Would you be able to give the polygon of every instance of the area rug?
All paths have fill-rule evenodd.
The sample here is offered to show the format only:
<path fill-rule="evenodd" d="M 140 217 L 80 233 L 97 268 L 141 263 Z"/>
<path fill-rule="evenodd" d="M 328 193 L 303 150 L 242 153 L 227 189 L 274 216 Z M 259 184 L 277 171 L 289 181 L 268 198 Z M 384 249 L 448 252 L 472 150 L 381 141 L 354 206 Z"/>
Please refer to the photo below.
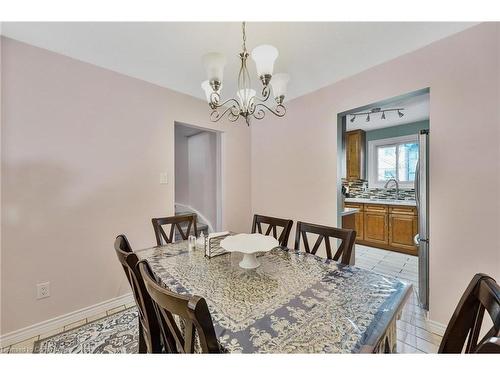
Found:
<path fill-rule="evenodd" d="M 34 347 L 34 353 L 40 353 L 44 354 L 55 353 L 67 354 L 72 353 L 90 354 L 119 353 L 138 353 L 138 339 L 139 335 L 138 326 L 138 312 L 135 306 L 76 328 L 35 342 Z"/>

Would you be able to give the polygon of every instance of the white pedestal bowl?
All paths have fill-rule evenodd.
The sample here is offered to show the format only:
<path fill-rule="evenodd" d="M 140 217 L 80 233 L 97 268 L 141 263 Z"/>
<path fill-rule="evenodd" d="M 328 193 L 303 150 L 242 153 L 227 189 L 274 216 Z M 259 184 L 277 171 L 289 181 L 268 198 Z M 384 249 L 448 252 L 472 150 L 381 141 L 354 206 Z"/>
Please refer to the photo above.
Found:
<path fill-rule="evenodd" d="M 256 253 L 269 251 L 279 245 L 278 241 L 274 237 L 262 235 L 262 234 L 255 233 L 253 234 L 238 234 L 233 236 L 229 236 L 225 238 L 220 242 L 220 246 L 229 252 L 238 252 L 243 254 L 243 258 L 239 264 L 240 267 L 246 269 L 253 269 L 259 267 L 260 264 L 256 257 Z"/>

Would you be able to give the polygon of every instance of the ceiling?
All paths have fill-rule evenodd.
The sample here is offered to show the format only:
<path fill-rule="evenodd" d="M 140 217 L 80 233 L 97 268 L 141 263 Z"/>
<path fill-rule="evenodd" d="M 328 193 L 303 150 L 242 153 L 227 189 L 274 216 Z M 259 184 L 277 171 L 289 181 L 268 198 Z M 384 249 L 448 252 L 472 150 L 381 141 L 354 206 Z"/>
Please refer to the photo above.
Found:
<path fill-rule="evenodd" d="M 405 108 L 400 112 L 404 113 L 404 117 L 399 117 L 397 112 L 386 112 L 386 119 L 381 119 L 382 111 L 377 114 L 370 115 L 370 121 L 366 122 L 367 115 L 356 116 L 353 122 L 351 122 L 352 117 L 351 113 L 347 115 L 346 128 L 347 131 L 359 129 L 366 131 L 395 126 L 429 119 L 429 94 L 426 93 L 421 95 L 415 96 L 409 98 L 388 102 L 383 105 L 379 105 L 375 104 L 368 109 L 361 111 L 356 111 L 352 113 L 363 112 L 370 112 L 371 108 L 379 107 L 382 110 L 392 108 Z"/>
<path fill-rule="evenodd" d="M 216 51 L 226 54 L 228 61 L 224 75 L 223 97 L 234 96 L 239 65 L 239 54 L 241 47 L 241 24 L 220 22 L 64 22 L 2 22 L 2 35 L 40 47 L 190 95 L 205 99 L 199 84 L 206 79 L 201 57 L 207 52 Z M 247 23 L 247 45 L 249 50 L 260 44 L 272 44 L 278 48 L 280 55 L 275 65 L 275 72 L 287 71 L 291 76 L 288 99 L 303 95 L 406 53 L 417 49 L 474 25 L 474 23 L 440 22 L 293 22 L 270 22 L 266 23 Z M 249 66 L 255 88 L 259 84 L 252 60 Z"/>

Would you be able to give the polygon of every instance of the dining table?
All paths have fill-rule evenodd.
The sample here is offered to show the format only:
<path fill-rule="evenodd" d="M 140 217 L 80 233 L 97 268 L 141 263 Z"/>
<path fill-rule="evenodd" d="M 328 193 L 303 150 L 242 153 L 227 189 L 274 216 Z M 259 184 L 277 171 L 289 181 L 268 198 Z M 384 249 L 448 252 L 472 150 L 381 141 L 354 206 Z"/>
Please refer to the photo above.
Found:
<path fill-rule="evenodd" d="M 225 253 L 209 258 L 201 247 L 188 247 L 187 240 L 141 250 L 136 252 L 139 258 L 147 260 L 159 282 L 171 291 L 184 295 L 197 295 L 205 298 L 210 311 L 216 335 L 223 350 L 230 353 L 387 353 L 396 352 L 396 322 L 411 292 L 412 286 L 394 277 L 380 274 L 351 265 L 346 265 L 311 254 L 282 247 L 278 247 L 258 255 L 260 266 L 255 269 L 244 269 L 238 266 L 243 254 L 235 253 Z"/>

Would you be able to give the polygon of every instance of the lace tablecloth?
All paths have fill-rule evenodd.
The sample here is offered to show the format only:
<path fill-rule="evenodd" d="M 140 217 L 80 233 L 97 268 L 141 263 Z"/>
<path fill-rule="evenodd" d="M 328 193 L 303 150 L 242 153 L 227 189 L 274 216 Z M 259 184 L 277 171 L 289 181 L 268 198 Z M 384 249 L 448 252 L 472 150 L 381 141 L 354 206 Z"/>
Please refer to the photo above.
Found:
<path fill-rule="evenodd" d="M 201 249 L 188 251 L 186 241 L 136 252 L 140 258 L 147 259 L 155 273 L 166 287 L 180 294 L 198 295 L 205 298 L 210 309 L 216 333 L 221 344 L 230 352 L 257 353 L 344 353 L 367 352 L 394 352 L 396 345 L 396 320 L 411 290 L 411 286 L 396 279 L 352 266 L 346 266 L 306 253 L 277 248 L 259 256 L 260 267 L 254 270 L 243 270 L 238 265 L 240 254 L 226 254 L 209 259 Z"/>

